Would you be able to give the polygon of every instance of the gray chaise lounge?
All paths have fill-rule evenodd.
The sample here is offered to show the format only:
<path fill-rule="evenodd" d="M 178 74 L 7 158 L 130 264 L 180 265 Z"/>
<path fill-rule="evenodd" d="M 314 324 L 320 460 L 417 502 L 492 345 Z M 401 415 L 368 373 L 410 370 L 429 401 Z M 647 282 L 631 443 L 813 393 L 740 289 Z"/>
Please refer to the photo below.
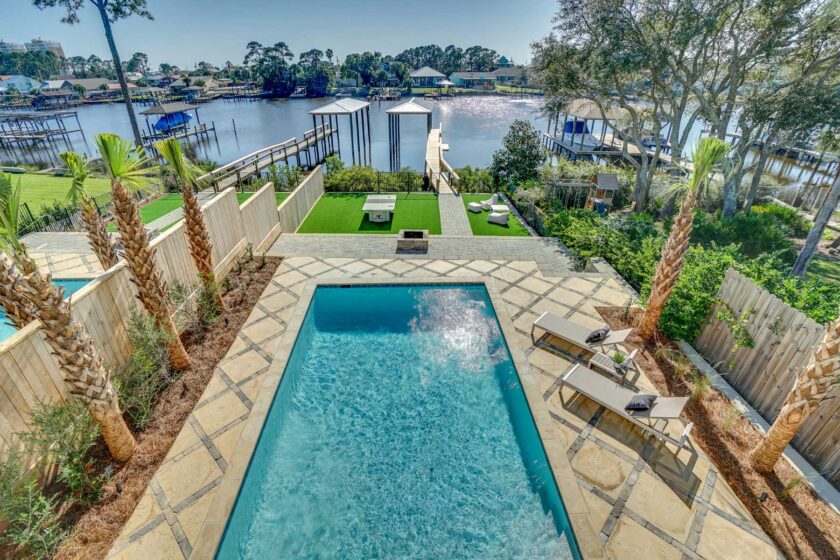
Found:
<path fill-rule="evenodd" d="M 665 431 L 669 420 L 679 420 L 688 401 L 688 397 L 657 397 L 650 409 L 642 411 L 629 411 L 624 409 L 631 399 L 639 393 L 587 368 L 577 364 L 561 379 L 561 386 L 567 386 L 641 428 L 645 431 L 661 440 L 666 441 L 680 448 L 687 442 L 693 423 L 687 422 L 681 435 L 675 439 Z"/>
<path fill-rule="evenodd" d="M 627 329 L 609 332 L 604 340 L 594 343 L 589 343 L 585 340 L 591 333 L 593 329 L 588 328 L 569 320 L 549 312 L 544 312 L 532 323 L 531 337 L 534 341 L 534 331 L 538 328 L 554 336 L 585 350 L 596 353 L 596 346 L 609 346 L 619 344 L 625 341 L 633 329 Z"/>

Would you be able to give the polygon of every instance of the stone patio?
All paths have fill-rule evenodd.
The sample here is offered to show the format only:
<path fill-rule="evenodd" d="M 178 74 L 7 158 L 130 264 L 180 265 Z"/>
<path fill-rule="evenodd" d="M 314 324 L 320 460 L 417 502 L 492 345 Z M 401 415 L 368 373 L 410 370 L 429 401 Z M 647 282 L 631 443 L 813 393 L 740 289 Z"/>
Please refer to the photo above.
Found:
<path fill-rule="evenodd" d="M 578 359 L 572 349 L 532 343 L 529 334 L 531 323 L 542 311 L 551 311 L 591 327 L 603 324 L 594 308 L 605 305 L 622 306 L 633 294 L 610 275 L 570 272 L 566 261 L 519 260 L 506 253 L 493 260 L 485 242 L 479 258 L 398 257 L 376 251 L 371 257 L 362 257 L 366 244 L 357 235 L 354 250 L 342 256 L 320 256 L 337 249 L 322 239 L 312 241 L 310 256 L 289 256 L 281 265 L 213 378 L 108 556 L 113 559 L 190 558 L 198 535 L 280 342 L 309 279 L 370 278 L 452 278 L 489 277 L 494 280 L 517 332 L 511 343 L 523 349 L 530 367 L 538 374 L 543 395 L 559 436 L 544 443 L 550 456 L 560 451 L 568 458 L 585 501 L 581 514 L 587 516 L 609 558 L 738 560 L 773 560 L 782 557 L 701 450 L 680 450 L 642 437 L 641 432 L 605 409 L 560 387 L 558 380 Z M 273 252 L 292 243 L 301 254 L 307 248 L 305 238 L 282 236 Z M 654 390 L 644 374 L 638 374 L 633 382 L 649 391 Z"/>
<path fill-rule="evenodd" d="M 48 272 L 58 279 L 89 279 L 94 278 L 101 274 L 103 270 L 97 258 L 88 245 L 86 233 L 70 233 L 66 232 L 56 233 L 40 232 L 27 235 L 21 240 L 27 245 L 29 253 L 43 272 Z"/>

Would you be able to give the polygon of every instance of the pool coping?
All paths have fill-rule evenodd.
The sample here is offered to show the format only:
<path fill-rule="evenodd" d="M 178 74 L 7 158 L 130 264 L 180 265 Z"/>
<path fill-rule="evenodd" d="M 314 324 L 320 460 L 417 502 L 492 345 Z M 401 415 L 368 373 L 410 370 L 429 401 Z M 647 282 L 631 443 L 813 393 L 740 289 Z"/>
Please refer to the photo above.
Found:
<path fill-rule="evenodd" d="M 260 388 L 259 394 L 252 408 L 235 448 L 233 455 L 202 525 L 191 558 L 203 559 L 215 557 L 268 414 L 316 289 L 321 286 L 443 285 L 482 285 L 486 288 L 525 394 L 526 399 L 557 485 L 581 555 L 586 560 L 607 558 L 603 545 L 591 522 L 590 512 L 565 451 L 564 438 L 557 428 L 543 398 L 536 373 L 530 368 L 509 313 L 493 277 L 484 276 L 475 278 L 415 278 L 372 279 L 349 278 L 313 279 L 307 281 Z"/>

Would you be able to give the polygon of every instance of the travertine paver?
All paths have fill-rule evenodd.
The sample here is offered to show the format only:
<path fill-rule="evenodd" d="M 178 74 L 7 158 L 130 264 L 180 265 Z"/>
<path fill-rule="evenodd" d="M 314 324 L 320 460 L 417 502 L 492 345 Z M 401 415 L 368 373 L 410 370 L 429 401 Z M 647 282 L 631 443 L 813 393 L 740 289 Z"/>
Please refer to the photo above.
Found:
<path fill-rule="evenodd" d="M 632 296 L 613 276 L 570 272 L 563 253 L 541 245 L 499 245 L 500 254 L 492 254 L 492 245 L 466 245 L 447 259 L 432 255 L 404 257 L 388 252 L 389 242 L 362 240 L 344 256 L 334 253 L 351 247 L 341 236 L 299 236 L 283 242 L 284 234 L 271 253 L 281 252 L 281 246 L 296 249 L 286 258 L 222 362 L 112 550 L 108 558 L 190 558 L 204 520 L 279 343 L 307 280 L 314 277 L 387 279 L 396 277 L 453 278 L 484 276 L 494 278 L 517 333 L 508 343 L 522 347 L 554 422 L 551 438 L 544 442 L 548 454 L 565 453 L 584 498 L 583 504 L 569 504 L 571 516 L 584 515 L 599 536 L 609 557 L 619 559 L 773 559 L 781 556 L 702 453 L 695 449 L 679 450 L 646 438 L 636 428 L 591 401 L 559 387 L 558 379 L 587 354 L 554 340 L 552 345 L 530 339 L 530 325 L 539 313 L 549 310 L 594 326 L 603 324 L 594 307 L 625 304 Z M 643 372 L 630 374 L 631 381 L 648 392 L 655 390 Z M 311 240 L 312 254 L 301 254 Z M 558 480 L 561 490 L 570 480 Z M 330 238 L 338 244 L 328 249 Z"/>

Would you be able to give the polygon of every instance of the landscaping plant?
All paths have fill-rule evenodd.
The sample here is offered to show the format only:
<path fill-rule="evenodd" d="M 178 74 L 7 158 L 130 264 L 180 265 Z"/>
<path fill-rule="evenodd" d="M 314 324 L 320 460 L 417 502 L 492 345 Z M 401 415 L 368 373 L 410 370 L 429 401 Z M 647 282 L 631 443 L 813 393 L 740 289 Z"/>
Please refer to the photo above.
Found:
<path fill-rule="evenodd" d="M 116 265 L 119 259 L 116 247 L 95 203 L 85 186 L 88 175 L 88 165 L 87 158 L 75 152 L 62 152 L 60 155 L 72 178 L 72 183 L 66 199 L 71 203 L 79 206 L 89 244 L 104 270 L 107 270 Z"/>
<path fill-rule="evenodd" d="M 125 257 L 132 280 L 138 291 L 138 298 L 146 310 L 170 336 L 169 342 L 170 362 L 173 368 L 180 370 L 190 367 L 190 359 L 180 339 L 172 317 L 161 274 L 154 258 L 155 252 L 150 243 L 149 235 L 142 222 L 138 208 L 129 189 L 145 188 L 147 173 L 145 167 L 148 161 L 140 148 L 135 148 L 128 142 L 112 134 L 101 134 L 96 137 L 96 142 L 111 179 L 115 215 L 122 242 L 125 248 Z"/>
<path fill-rule="evenodd" d="M 183 152 L 179 141 L 173 137 L 155 143 L 155 148 L 167 162 L 173 174 L 177 179 L 183 198 L 183 212 L 185 227 L 191 255 L 206 293 L 214 293 L 218 296 L 215 301 L 215 305 L 220 309 L 224 309 L 224 304 L 218 290 L 214 290 L 207 287 L 215 285 L 215 276 L 212 255 L 212 245 L 199 202 L 194 190 L 200 170 L 193 164 L 189 160 Z"/>
<path fill-rule="evenodd" d="M 643 339 L 648 340 L 652 337 L 661 314 L 679 276 L 685 254 L 688 249 L 698 188 L 707 182 L 714 167 L 727 153 L 729 148 L 722 140 L 708 137 L 701 140 L 695 150 L 693 158 L 694 169 L 678 214 L 671 229 L 670 235 L 662 251 L 662 255 L 657 266 L 644 315 L 636 329 L 636 333 Z"/>

